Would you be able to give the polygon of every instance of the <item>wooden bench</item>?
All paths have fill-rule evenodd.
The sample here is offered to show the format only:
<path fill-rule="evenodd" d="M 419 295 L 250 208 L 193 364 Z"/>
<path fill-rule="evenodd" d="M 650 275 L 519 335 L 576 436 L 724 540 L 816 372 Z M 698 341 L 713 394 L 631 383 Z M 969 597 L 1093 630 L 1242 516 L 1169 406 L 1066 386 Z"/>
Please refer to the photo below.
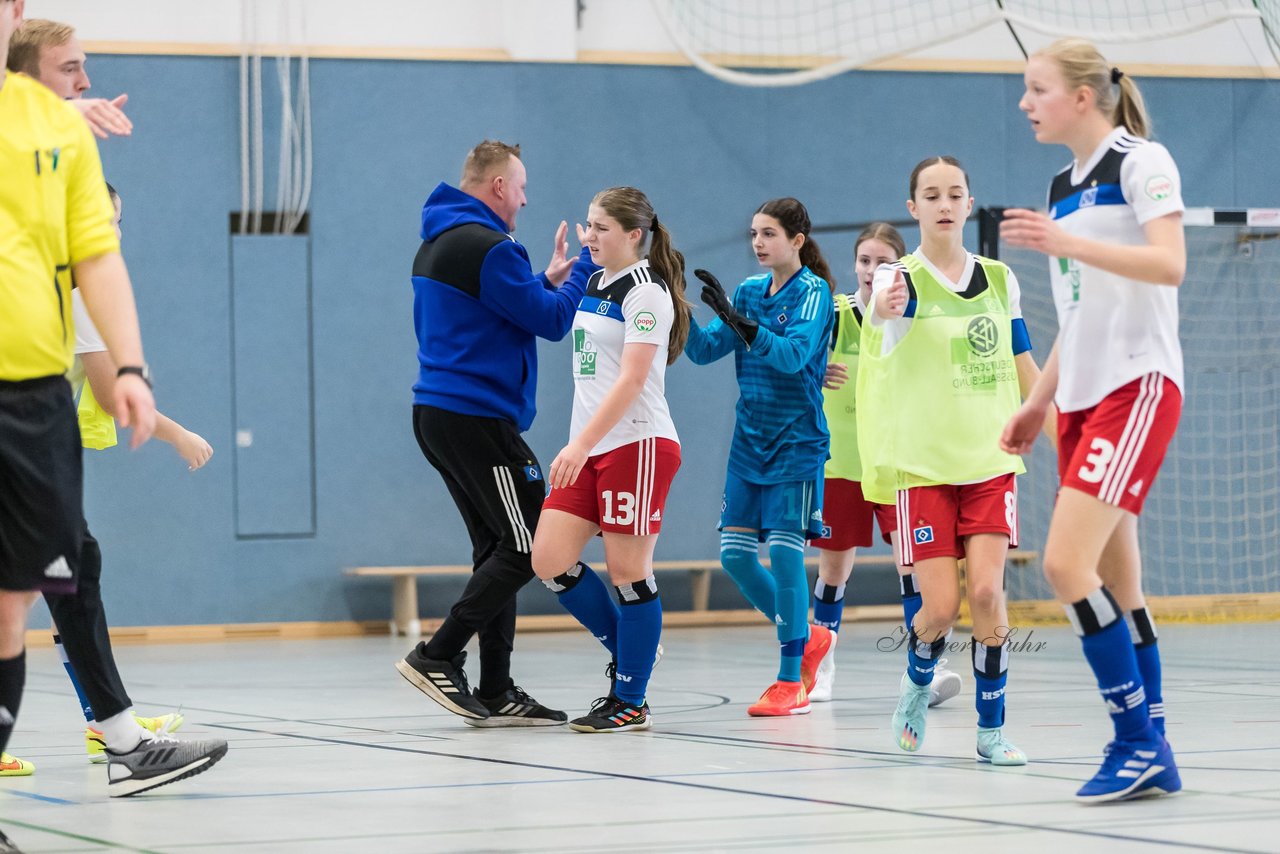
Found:
<path fill-rule="evenodd" d="M 347 576 L 371 578 L 390 578 L 392 582 L 392 612 L 391 629 L 393 634 L 420 635 L 422 630 L 416 580 L 425 577 L 468 577 L 473 571 L 472 565 L 439 565 L 435 566 L 378 566 L 350 568 L 344 571 Z M 713 572 L 721 568 L 720 560 L 665 560 L 652 562 L 655 572 L 680 571 L 689 573 L 691 587 L 691 611 L 695 614 L 709 614 L 710 586 Z M 868 554 L 857 556 L 857 566 L 894 566 L 893 555 Z M 1020 550 L 1009 551 L 1008 562 L 1015 566 L 1026 566 L 1039 558 L 1039 552 Z M 805 558 L 805 566 L 812 568 L 818 566 L 818 557 L 810 556 Z M 602 563 L 593 567 L 602 571 L 607 569 Z"/>

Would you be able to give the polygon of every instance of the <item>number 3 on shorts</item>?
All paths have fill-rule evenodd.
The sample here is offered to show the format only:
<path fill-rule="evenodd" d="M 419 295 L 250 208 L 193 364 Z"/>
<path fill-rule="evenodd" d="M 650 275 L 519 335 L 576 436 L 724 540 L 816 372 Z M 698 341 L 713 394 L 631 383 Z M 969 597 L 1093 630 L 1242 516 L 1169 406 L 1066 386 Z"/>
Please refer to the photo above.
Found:
<path fill-rule="evenodd" d="M 1081 466 L 1077 476 L 1082 480 L 1089 483 L 1101 483 L 1107 468 L 1115 453 L 1115 446 L 1110 442 L 1100 437 L 1094 437 L 1090 446 L 1091 452 L 1086 458 L 1087 466 Z"/>

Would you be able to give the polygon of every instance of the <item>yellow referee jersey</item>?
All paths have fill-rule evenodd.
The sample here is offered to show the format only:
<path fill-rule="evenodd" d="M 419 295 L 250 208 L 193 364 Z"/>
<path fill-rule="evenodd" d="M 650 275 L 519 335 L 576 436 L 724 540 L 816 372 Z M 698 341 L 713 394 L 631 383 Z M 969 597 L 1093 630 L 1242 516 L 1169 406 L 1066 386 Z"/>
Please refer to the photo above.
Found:
<path fill-rule="evenodd" d="M 95 141 L 82 116 L 39 83 L 22 75 L 6 72 L 0 94 L 0 342 L 0 380 L 13 381 L 63 374 L 71 367 L 74 341 L 69 270 L 76 263 L 120 249 L 111 222 L 113 214 Z"/>

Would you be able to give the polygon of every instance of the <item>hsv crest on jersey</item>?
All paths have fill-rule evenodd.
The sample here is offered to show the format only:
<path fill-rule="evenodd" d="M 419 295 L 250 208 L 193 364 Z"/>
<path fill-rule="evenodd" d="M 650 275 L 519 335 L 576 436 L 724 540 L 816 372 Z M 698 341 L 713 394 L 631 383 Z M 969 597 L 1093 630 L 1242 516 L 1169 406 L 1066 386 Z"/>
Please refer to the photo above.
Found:
<path fill-rule="evenodd" d="M 913 529 L 913 539 L 915 544 L 925 544 L 934 542 L 934 532 L 932 526 L 924 526 Z"/>

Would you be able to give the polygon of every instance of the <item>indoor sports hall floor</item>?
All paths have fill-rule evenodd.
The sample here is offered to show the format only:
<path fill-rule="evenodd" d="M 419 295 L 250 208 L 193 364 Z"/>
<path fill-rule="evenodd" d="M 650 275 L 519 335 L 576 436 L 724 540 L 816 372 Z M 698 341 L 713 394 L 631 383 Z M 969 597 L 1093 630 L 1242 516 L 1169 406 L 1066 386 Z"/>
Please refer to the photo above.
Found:
<path fill-rule="evenodd" d="M 87 764 L 77 703 L 52 649 L 30 651 L 26 696 L 11 751 L 38 764 L 34 777 L 0 779 L 0 826 L 28 852 L 768 851 L 1023 851 L 1280 850 L 1280 685 L 1273 663 L 1280 625 L 1161 626 L 1170 739 L 1178 753 L 1185 790 L 1176 797 L 1101 807 L 1073 804 L 1072 793 L 1097 765 L 1109 726 L 1074 637 L 1066 628 L 1034 629 L 1029 648 L 1012 656 L 1007 730 L 1033 761 L 1023 769 L 997 770 L 972 760 L 974 719 L 967 653 L 952 657 L 966 677 L 965 693 L 933 713 L 922 753 L 899 753 L 888 730 L 903 653 L 875 650 L 892 624 L 847 624 L 840 646 L 836 701 L 795 719 L 749 719 L 744 709 L 774 677 L 775 649 L 770 628 L 670 630 L 650 697 L 656 726 L 648 733 L 581 735 L 562 728 L 478 731 L 439 709 L 401 679 L 392 664 L 410 645 L 398 638 L 123 647 L 118 654 L 139 711 L 155 714 L 182 705 L 188 719 L 183 734 L 224 736 L 232 746 L 222 763 L 205 775 L 126 800 L 105 797 L 105 768 Z M 517 653 L 518 681 L 540 700 L 580 714 L 605 688 L 603 653 L 584 632 L 521 635 Z"/>

